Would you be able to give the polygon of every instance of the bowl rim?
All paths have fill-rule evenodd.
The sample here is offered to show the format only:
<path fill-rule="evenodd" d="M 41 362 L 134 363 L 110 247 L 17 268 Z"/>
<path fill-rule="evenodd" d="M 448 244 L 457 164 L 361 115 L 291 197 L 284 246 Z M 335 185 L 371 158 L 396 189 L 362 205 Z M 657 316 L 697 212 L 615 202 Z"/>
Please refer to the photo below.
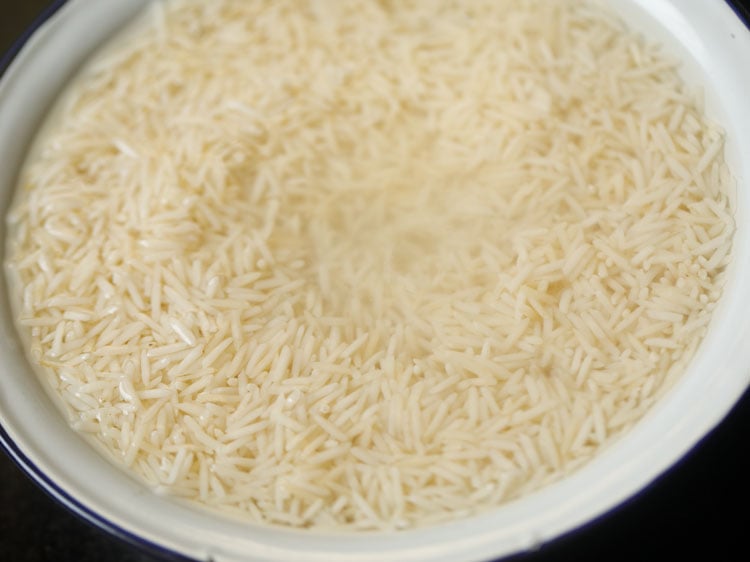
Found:
<path fill-rule="evenodd" d="M 706 414 L 700 425 L 679 428 L 683 442 L 680 449 L 654 465 L 647 476 L 640 479 L 639 483 L 608 499 L 603 506 L 594 507 L 584 518 L 563 524 L 562 528 L 541 536 L 532 534 L 522 539 L 515 549 L 500 551 L 499 555 L 506 556 L 520 551 L 522 543 L 531 548 L 539 543 L 557 539 L 574 531 L 583 525 L 591 523 L 602 517 L 645 488 L 675 464 L 722 420 L 740 397 L 743 392 L 736 392 L 737 388 L 746 389 L 750 379 L 746 362 L 743 367 L 735 365 L 735 370 L 742 370 L 745 374 L 733 381 L 733 388 L 724 388 L 724 393 L 716 403 L 706 404 L 704 409 Z M 33 479 L 45 492 L 79 517 L 121 539 L 159 555 L 185 560 L 188 553 L 146 538 L 132 527 L 128 529 L 80 500 L 62 485 L 28 454 L 28 447 L 12 438 L 13 428 L 0 407 L 0 445 L 17 465 Z M 9 78 L 24 62 L 28 53 L 35 46 L 29 42 L 39 35 L 51 33 L 59 26 L 58 15 L 83 4 L 87 0 L 56 0 L 32 25 L 0 61 L 0 104 L 3 99 L 4 87 Z M 740 11 L 735 0 L 726 0 L 702 9 L 712 12 L 724 11 L 732 14 L 734 23 L 733 32 L 739 35 L 742 28 L 742 40 L 750 47 L 750 31 L 748 22 Z M 702 0 L 686 0 L 683 5 L 700 5 Z M 646 0 L 632 0 L 632 4 L 645 6 L 650 3 Z M 227 555 L 214 553 L 214 559 L 234 559 Z M 669 6 L 676 0 L 661 0 L 660 5 Z M 685 437 L 687 430 L 693 436 Z M 194 556 L 202 553 L 191 551 Z"/>

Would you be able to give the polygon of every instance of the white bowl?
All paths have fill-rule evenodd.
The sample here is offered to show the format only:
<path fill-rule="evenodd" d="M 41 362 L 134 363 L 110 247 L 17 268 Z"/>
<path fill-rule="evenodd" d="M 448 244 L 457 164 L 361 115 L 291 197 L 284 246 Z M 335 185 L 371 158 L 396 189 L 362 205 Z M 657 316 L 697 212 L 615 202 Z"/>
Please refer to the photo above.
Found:
<path fill-rule="evenodd" d="M 68 426 L 36 378 L 23 353 L 12 321 L 4 279 L 0 276 L 0 442 L 43 488 L 83 517 L 113 532 L 200 560 L 315 560 L 319 561 L 414 560 L 434 561 L 484 560 L 519 552 L 569 532 L 624 502 L 673 465 L 724 418 L 750 382 L 750 294 L 750 224 L 750 107 L 745 96 L 750 90 L 750 33 L 725 2 L 698 0 L 610 0 L 626 21 L 685 61 L 683 75 L 688 83 L 705 86 L 707 112 L 725 126 L 728 139 L 726 157 L 737 180 L 737 229 L 728 283 L 703 345 L 682 380 L 632 431 L 579 472 L 534 494 L 477 517 L 425 529 L 387 534 L 334 535 L 254 526 L 223 520 L 154 494 L 108 462 Z M 27 148 L 50 104 L 86 57 L 140 10 L 149 0 L 70 0 L 33 35 L 0 81 L 0 191 L 4 216 Z"/>

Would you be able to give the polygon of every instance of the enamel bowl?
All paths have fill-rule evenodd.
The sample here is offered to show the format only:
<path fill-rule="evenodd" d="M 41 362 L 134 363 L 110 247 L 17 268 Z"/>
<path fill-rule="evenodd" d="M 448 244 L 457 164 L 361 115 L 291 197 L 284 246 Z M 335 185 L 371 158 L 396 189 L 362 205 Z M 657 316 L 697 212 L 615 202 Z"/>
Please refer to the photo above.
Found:
<path fill-rule="evenodd" d="M 353 561 L 406 560 L 438 561 L 486 560 L 524 551 L 571 531 L 622 504 L 675 464 L 722 420 L 747 387 L 750 379 L 750 299 L 750 189 L 750 106 L 745 97 L 750 88 L 750 33 L 726 2 L 697 0 L 610 0 L 615 8 L 630 25 L 684 61 L 683 76 L 689 84 L 704 87 L 707 113 L 724 125 L 727 135 L 726 157 L 736 179 L 737 230 L 727 286 L 706 338 L 690 368 L 672 391 L 631 431 L 584 468 L 560 482 L 483 515 L 433 527 L 405 532 L 335 535 L 247 525 L 222 519 L 154 494 L 107 461 L 68 426 L 27 363 L 12 321 L 4 278 L 0 278 L 0 441 L 12 457 L 45 489 L 74 512 L 115 534 L 195 559 L 222 562 L 245 560 Z M 150 0 L 68 0 L 33 34 L 0 81 L 0 198 L 4 216 L 28 145 L 51 103 L 87 56 L 133 17 Z"/>

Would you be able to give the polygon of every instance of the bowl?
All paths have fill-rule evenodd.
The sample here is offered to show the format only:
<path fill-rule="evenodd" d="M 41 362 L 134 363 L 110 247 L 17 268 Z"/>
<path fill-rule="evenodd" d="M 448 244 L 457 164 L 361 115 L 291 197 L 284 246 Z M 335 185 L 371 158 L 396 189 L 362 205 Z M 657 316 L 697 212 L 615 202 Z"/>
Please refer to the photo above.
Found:
<path fill-rule="evenodd" d="M 679 461 L 724 418 L 750 383 L 750 347 L 745 344 L 750 335 L 750 294 L 745 289 L 750 281 L 750 186 L 748 150 L 750 146 L 750 108 L 744 98 L 750 87 L 750 34 L 727 3 L 700 0 L 610 1 L 626 22 L 684 61 L 681 73 L 688 84 L 704 87 L 707 113 L 721 123 L 727 131 L 726 159 L 736 179 L 736 235 L 727 284 L 707 335 L 687 373 L 635 428 L 579 471 L 560 482 L 482 515 L 427 528 L 395 533 L 327 534 L 243 524 L 216 517 L 154 493 L 115 467 L 69 427 L 28 364 L 14 326 L 4 278 L 0 278 L 0 443 L 37 483 L 76 514 L 123 537 L 195 559 L 220 561 L 249 560 L 486 560 L 528 550 L 571 531 L 624 503 Z M 11 199 L 16 178 L 34 134 L 62 88 L 89 55 L 148 4 L 149 0 L 68 0 L 35 32 L 9 67 L 0 84 L 0 154 L 4 154 L 4 166 L 0 167 L 0 199 L 4 216 Z"/>

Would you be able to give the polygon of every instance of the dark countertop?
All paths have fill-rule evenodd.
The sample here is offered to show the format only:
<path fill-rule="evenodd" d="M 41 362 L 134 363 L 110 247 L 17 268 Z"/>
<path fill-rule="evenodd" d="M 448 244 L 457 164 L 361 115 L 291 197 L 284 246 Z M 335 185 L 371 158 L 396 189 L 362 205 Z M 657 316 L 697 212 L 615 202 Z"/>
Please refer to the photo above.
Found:
<path fill-rule="evenodd" d="M 623 561 L 688 558 L 699 560 L 737 560 L 750 558 L 747 551 L 748 519 L 746 511 L 750 505 L 750 448 L 747 437 L 750 433 L 750 391 L 741 400 L 726 420 L 673 469 L 646 490 L 616 510 L 583 529 L 528 554 L 514 558 L 514 562 L 540 562 L 556 560 L 589 561 Z M 0 452 L 0 560 L 36 562 L 96 561 L 159 562 L 163 559 L 113 537 L 72 515 L 43 492 L 4 455 Z M 5 52 L 43 10 L 56 2 L 49 0 L 27 0 L 18 3 L 4 0 L 0 22 L 0 52 Z M 750 6 L 750 0 L 742 0 L 740 6 Z"/>

